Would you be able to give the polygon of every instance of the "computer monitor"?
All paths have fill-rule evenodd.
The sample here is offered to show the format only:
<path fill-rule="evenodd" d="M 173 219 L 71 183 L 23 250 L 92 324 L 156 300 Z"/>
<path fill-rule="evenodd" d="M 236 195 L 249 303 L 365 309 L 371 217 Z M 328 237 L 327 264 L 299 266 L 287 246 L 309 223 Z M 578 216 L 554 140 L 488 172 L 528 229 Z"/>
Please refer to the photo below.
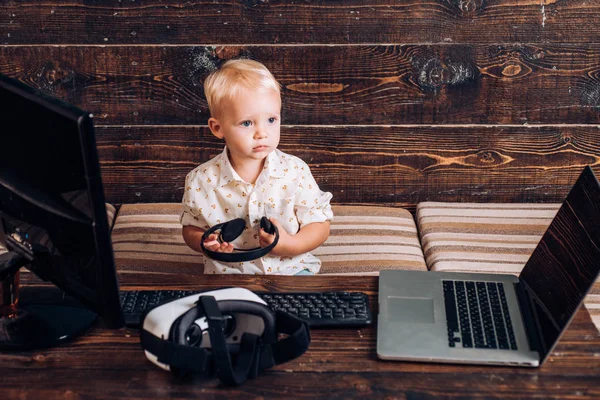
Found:
<path fill-rule="evenodd" d="M 89 113 L 46 95 L 35 89 L 0 74 L 0 201 L 0 245 L 9 251 L 0 255 L 0 349 L 19 349 L 49 347 L 67 340 L 84 332 L 100 314 L 108 327 L 118 328 L 124 325 L 119 292 L 92 120 Z M 51 282 L 79 304 L 75 304 L 60 298 L 48 301 L 41 284 L 39 293 L 28 291 L 29 304 L 18 300 L 19 270 L 23 266 L 45 281 Z"/>

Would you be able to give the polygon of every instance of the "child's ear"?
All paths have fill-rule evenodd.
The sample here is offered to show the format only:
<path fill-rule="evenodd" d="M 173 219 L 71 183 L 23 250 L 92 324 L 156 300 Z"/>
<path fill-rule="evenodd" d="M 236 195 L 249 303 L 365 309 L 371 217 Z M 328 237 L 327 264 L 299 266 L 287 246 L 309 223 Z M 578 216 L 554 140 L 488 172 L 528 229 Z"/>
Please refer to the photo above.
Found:
<path fill-rule="evenodd" d="M 209 128 L 214 136 L 222 140 L 224 136 L 221 127 L 222 129 L 220 122 L 215 118 L 211 117 L 210 119 L 209 117 L 208 124 Z"/>

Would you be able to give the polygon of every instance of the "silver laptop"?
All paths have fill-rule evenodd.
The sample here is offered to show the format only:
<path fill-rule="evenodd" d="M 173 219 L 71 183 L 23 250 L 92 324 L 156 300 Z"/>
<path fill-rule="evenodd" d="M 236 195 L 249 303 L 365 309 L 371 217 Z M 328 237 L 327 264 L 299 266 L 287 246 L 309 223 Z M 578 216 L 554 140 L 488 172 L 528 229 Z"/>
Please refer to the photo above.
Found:
<path fill-rule="evenodd" d="M 544 362 L 575 314 L 600 272 L 600 186 L 590 167 L 586 166 L 519 276 L 494 274 L 385 270 L 379 273 L 379 308 L 377 342 L 377 354 L 380 359 L 455 363 L 539 366 Z"/>

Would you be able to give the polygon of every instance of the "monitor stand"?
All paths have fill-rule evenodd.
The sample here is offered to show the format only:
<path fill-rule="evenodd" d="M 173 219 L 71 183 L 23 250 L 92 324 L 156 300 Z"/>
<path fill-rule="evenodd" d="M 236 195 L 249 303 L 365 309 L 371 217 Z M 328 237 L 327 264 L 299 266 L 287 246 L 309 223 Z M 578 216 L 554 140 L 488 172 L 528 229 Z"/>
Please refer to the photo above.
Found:
<path fill-rule="evenodd" d="M 96 319 L 96 314 L 87 309 L 77 305 L 56 288 L 32 287 L 23 288 L 22 299 L 19 286 L 20 268 L 30 261 L 14 252 L 9 252 L 0 255 L 0 350 L 22 350 L 48 348 L 70 340 L 86 331 Z"/>

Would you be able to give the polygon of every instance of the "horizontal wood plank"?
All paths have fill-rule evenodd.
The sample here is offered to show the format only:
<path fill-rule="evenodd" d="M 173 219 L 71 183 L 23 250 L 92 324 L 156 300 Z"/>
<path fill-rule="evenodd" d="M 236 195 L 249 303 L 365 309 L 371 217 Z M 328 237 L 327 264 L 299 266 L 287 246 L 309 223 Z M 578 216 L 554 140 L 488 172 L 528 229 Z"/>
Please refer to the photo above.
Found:
<path fill-rule="evenodd" d="M 51 1 L 4 1 L 0 6 L 0 43 L 9 44 L 191 44 L 336 44 L 413 43 L 539 43 L 555 42 L 588 44 L 599 39 L 592 27 L 600 25 L 600 4 L 594 1 L 578 0 L 563 1 L 539 0 L 437 0 L 431 1 L 411 0 L 396 2 L 385 0 L 329 0 L 325 2 L 242 0 L 192 1 L 165 0 L 131 1 L 95 1 L 59 0 Z"/>
<path fill-rule="evenodd" d="M 600 126 L 550 126 L 546 127 L 484 126 L 453 127 L 435 126 L 304 127 L 283 126 L 279 149 L 300 157 L 307 162 L 322 190 L 332 191 L 334 203 L 412 205 L 422 201 L 521 202 L 561 202 L 585 165 L 592 165 L 599 173 L 600 157 Z M 157 202 L 181 202 L 186 174 L 200 164 L 219 154 L 224 144 L 214 137 L 206 127 L 189 126 L 157 127 L 111 127 L 96 128 L 97 140 L 107 201 L 115 203 Z"/>
<path fill-rule="evenodd" d="M 198 376 L 186 379 L 174 377 L 171 373 L 159 369 L 146 360 L 139 360 L 143 356 L 138 343 L 135 369 L 126 371 L 110 368 L 109 364 L 126 361 L 122 355 L 114 357 L 117 352 L 113 350 L 100 353 L 96 351 L 88 353 L 104 361 L 105 366 L 94 369 L 55 368 L 44 371 L 3 370 L 3 387 L 1 391 L 4 399 L 54 398 L 135 399 L 195 398 L 210 399 L 244 399 L 253 398 L 286 399 L 295 398 L 326 399 L 338 398 L 351 399 L 379 398 L 402 399 L 440 399 L 491 398 L 514 399 L 536 398 L 553 399 L 599 399 L 600 390 L 594 381 L 600 369 L 596 366 L 576 368 L 568 365 L 562 367 L 585 374 L 577 376 L 564 375 L 565 370 L 555 370 L 551 373 L 520 371 L 508 368 L 497 368 L 487 367 L 471 368 L 459 367 L 445 373 L 432 373 L 430 367 L 420 366 L 420 371 L 410 372 L 404 371 L 383 373 L 355 372 L 316 372 L 298 373 L 293 370 L 283 371 L 267 371 L 237 387 L 225 387 L 216 379 L 208 379 Z M 344 358 L 348 365 L 354 364 L 363 358 Z M 34 384 L 24 384 L 28 380 L 33 380 Z"/>
<path fill-rule="evenodd" d="M 98 124 L 205 124 L 209 116 L 201 81 L 221 60 L 236 57 L 252 57 L 266 63 L 282 85 L 284 124 L 467 124 L 600 123 L 600 45 L 546 45 L 542 46 L 514 45 L 378 46 L 286 46 L 166 47 L 144 46 L 93 47 L 85 46 L 47 47 L 0 47 L 0 72 L 15 78 L 94 113 Z"/>

